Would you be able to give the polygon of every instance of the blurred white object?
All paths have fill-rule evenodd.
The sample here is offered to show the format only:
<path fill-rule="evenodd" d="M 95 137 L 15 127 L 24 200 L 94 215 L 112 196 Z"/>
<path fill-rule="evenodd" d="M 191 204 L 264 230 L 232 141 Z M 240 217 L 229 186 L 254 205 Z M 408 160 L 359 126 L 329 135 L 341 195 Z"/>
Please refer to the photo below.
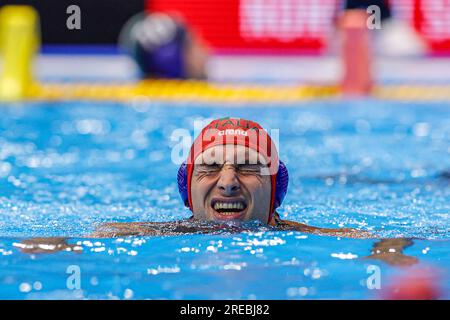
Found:
<path fill-rule="evenodd" d="M 207 67 L 208 79 L 215 82 L 281 83 L 288 85 L 294 85 L 303 83 L 312 84 L 332 84 L 338 82 L 341 72 L 341 65 L 339 57 L 335 55 L 316 56 L 268 55 L 263 56 L 245 55 L 212 55 Z M 123 54 L 111 55 L 91 55 L 46 54 L 38 55 L 35 67 L 37 81 L 65 81 L 72 82 L 76 81 L 109 82 L 134 82 L 139 79 L 138 70 L 133 60 L 128 56 Z M 450 57 L 441 57 L 437 58 L 412 56 L 408 57 L 376 56 L 374 62 L 374 66 L 378 71 L 375 76 L 377 82 L 420 83 L 450 83 Z M 0 73 L 2 63 L 0 58 Z"/>
<path fill-rule="evenodd" d="M 391 56 L 395 57 L 402 56 L 420 56 L 426 54 L 427 50 L 426 44 L 419 34 L 409 25 L 405 22 L 393 19 L 388 19 L 382 22 L 382 28 L 378 34 L 375 46 L 377 55 Z"/>

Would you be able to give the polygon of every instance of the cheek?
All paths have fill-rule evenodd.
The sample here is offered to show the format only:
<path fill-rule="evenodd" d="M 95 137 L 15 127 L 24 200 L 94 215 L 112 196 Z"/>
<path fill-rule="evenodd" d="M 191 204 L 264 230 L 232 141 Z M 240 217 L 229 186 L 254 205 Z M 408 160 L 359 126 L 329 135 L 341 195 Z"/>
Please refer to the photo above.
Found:
<path fill-rule="evenodd" d="M 202 180 L 202 183 L 198 183 L 198 182 L 193 180 L 191 186 L 191 194 L 193 206 L 193 210 L 199 210 L 199 209 L 203 210 L 205 199 L 209 193 L 211 189 L 212 183 Z"/>
<path fill-rule="evenodd" d="M 254 199 L 256 203 L 261 204 L 264 202 L 263 199 L 266 199 L 268 194 L 270 195 L 271 187 L 271 183 L 270 178 L 265 179 L 267 178 L 263 177 L 261 178 L 253 177 L 249 177 L 244 181 L 243 181 L 247 188 L 247 189 Z"/>
<path fill-rule="evenodd" d="M 256 178 L 248 182 L 248 189 L 254 202 L 254 208 L 253 217 L 265 221 L 267 215 L 269 214 L 270 206 L 271 182 L 270 177 L 263 177 L 261 178 Z"/>

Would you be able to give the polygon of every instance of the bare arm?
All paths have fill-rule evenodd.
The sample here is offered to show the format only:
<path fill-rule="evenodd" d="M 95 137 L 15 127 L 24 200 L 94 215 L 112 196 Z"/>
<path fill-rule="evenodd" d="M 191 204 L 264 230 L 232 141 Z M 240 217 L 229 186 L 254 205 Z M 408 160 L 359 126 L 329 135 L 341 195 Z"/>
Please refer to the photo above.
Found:
<path fill-rule="evenodd" d="M 119 222 L 101 224 L 94 232 L 86 237 L 89 238 L 111 238 L 133 236 L 170 236 L 186 234 L 211 234 L 223 232 L 240 232 L 246 230 L 227 226 L 222 226 L 219 224 L 211 224 L 206 222 L 191 220 L 192 219 L 168 222 L 133 222 L 117 223 Z M 33 238 L 22 241 L 18 246 L 23 253 L 50 253 L 62 251 L 81 251 L 80 247 L 73 245 L 67 243 L 67 238 L 59 237 L 52 237 L 48 238 Z M 321 235 L 357 238 L 363 238 L 374 237 L 368 233 L 348 228 L 338 229 L 330 229 L 314 227 L 291 221 L 279 220 L 276 228 L 282 230 L 293 230 Z"/>
<path fill-rule="evenodd" d="M 43 253 L 50 253 L 62 251 L 66 251 L 81 252 L 82 248 L 79 246 L 67 243 L 67 238 L 61 237 L 46 237 L 48 238 L 40 237 L 34 238 L 26 239 L 14 245 L 19 248 L 21 252 L 26 253 L 32 254 Z"/>
<path fill-rule="evenodd" d="M 290 230 L 319 235 L 339 237 L 352 238 L 361 238 L 365 239 L 372 238 L 376 238 L 376 236 L 368 232 L 350 228 L 323 228 L 311 226 L 293 221 L 277 219 L 275 227 L 276 227 L 282 230 Z"/>
<path fill-rule="evenodd" d="M 399 266 L 409 266 L 418 263 L 418 259 L 414 257 L 405 255 L 403 251 L 405 248 L 410 246 L 414 243 L 411 239 L 403 238 L 389 238 L 385 239 L 381 239 L 374 243 L 370 255 L 362 259 L 367 259 L 380 260 L 390 265 Z M 342 228 L 338 229 L 330 228 L 321 228 L 310 226 L 296 222 L 285 220 L 279 220 L 276 221 L 278 227 L 284 230 L 291 230 L 314 234 L 332 236 L 337 237 L 358 238 L 366 239 L 377 238 L 375 235 L 367 232 L 349 228 Z"/>
<path fill-rule="evenodd" d="M 105 223 L 99 226 L 89 237 L 94 238 L 108 238 L 132 236 L 168 236 L 197 233 L 211 233 L 216 232 L 219 230 L 210 226 L 205 226 L 200 223 L 193 223 L 188 220 L 179 220 L 181 221 L 163 222 L 141 222 L 119 223 Z"/>
<path fill-rule="evenodd" d="M 34 238 L 26 239 L 15 245 L 21 252 L 30 254 L 53 253 L 63 251 L 68 251 L 81 252 L 82 248 L 79 246 L 67 243 L 68 238 L 62 237 L 38 237 Z M 110 238 L 132 236 L 151 236 L 157 235 L 157 231 L 151 228 L 151 223 L 106 223 L 101 225 L 91 234 L 86 236 L 86 238 Z"/>
<path fill-rule="evenodd" d="M 370 255 L 363 259 L 370 259 L 379 260 L 391 265 L 400 266 L 408 266 L 416 264 L 419 260 L 415 257 L 405 255 L 403 252 L 404 249 L 412 245 L 413 243 L 412 239 L 404 238 L 389 238 L 385 239 L 382 239 L 376 242 L 373 246 Z"/>
<path fill-rule="evenodd" d="M 99 226 L 88 238 L 108 238 L 134 236 L 169 236 L 185 234 L 202 233 L 217 233 L 221 231 L 220 227 L 200 222 L 193 222 L 189 220 L 183 220 L 171 222 L 144 222 L 122 223 L 106 223 Z M 413 244 L 412 239 L 398 238 L 393 238 L 389 239 L 382 239 L 374 243 L 370 255 L 363 259 L 373 259 L 383 261 L 391 265 L 402 266 L 406 266 L 414 264 L 418 262 L 417 258 L 409 256 L 403 255 L 403 249 Z M 292 221 L 278 219 L 275 225 L 276 229 L 298 231 L 312 234 L 339 237 L 371 239 L 377 237 L 367 232 L 349 228 L 322 228 L 310 226 Z M 18 246 L 23 253 L 52 253 L 62 251 L 68 251 L 81 252 L 81 247 L 67 243 L 66 238 L 56 237 L 51 238 L 37 238 L 27 239 L 21 242 Z"/>
<path fill-rule="evenodd" d="M 199 221 L 193 222 L 189 220 L 181 220 L 169 222 L 135 222 L 113 223 L 106 223 L 102 224 L 92 233 L 84 237 L 87 238 L 112 238 L 134 236 L 170 236 L 186 234 L 191 234 L 218 233 L 222 230 L 219 225 L 215 226 Z M 67 243 L 67 238 L 61 237 L 38 237 L 24 240 L 20 243 L 16 245 L 23 253 L 35 254 L 36 253 L 53 253 L 61 251 L 70 251 L 81 252 L 82 248 L 79 246 Z"/>

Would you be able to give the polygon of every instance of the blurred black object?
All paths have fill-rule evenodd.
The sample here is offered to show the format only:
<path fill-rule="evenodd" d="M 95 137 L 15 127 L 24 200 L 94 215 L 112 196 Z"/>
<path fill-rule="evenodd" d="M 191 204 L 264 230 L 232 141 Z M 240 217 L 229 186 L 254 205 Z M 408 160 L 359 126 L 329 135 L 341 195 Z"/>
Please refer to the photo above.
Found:
<path fill-rule="evenodd" d="M 133 17 L 125 25 L 119 39 L 121 47 L 130 54 L 138 65 L 145 78 L 146 77 L 186 78 L 184 63 L 184 53 L 188 39 L 188 32 L 185 26 L 179 21 L 165 14 L 148 14 L 144 12 Z"/>
<path fill-rule="evenodd" d="M 450 169 L 449 171 L 445 171 L 440 174 L 441 177 L 443 178 L 450 179 Z"/>
<path fill-rule="evenodd" d="M 124 26 L 119 38 L 119 43 L 123 50 L 130 54 L 139 67 L 143 78 L 173 78 L 184 79 L 189 78 L 202 79 L 206 77 L 205 65 L 208 58 L 208 54 L 207 49 L 200 37 L 190 30 L 180 17 L 161 13 L 152 13 L 142 12 L 132 17 Z"/>
<path fill-rule="evenodd" d="M 345 0 L 344 3 L 344 7 L 346 10 L 353 9 L 361 9 L 366 10 L 369 6 L 374 5 L 376 5 L 380 7 L 381 15 L 381 19 L 383 20 L 391 17 L 391 11 L 389 5 L 388 0 Z"/>
<path fill-rule="evenodd" d="M 135 14 L 144 10 L 145 4 L 145 0 L 27 0 L 0 0 L 0 6 L 7 5 L 30 5 L 34 7 L 38 10 L 40 16 L 42 40 L 43 44 L 116 44 L 121 29 L 126 22 Z M 72 5 L 76 5 L 80 7 L 81 15 L 81 29 L 68 29 L 66 23 L 69 16 L 66 9 Z"/>

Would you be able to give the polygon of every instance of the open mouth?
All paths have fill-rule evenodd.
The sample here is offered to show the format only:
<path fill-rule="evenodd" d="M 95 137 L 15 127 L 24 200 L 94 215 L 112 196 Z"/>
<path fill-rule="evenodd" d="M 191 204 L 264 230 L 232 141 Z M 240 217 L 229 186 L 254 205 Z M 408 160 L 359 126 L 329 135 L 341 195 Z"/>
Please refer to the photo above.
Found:
<path fill-rule="evenodd" d="M 214 211 L 215 215 L 218 219 L 226 220 L 231 219 L 240 219 L 245 213 L 246 208 L 247 210 L 247 205 L 245 201 L 241 199 L 212 199 L 211 206 Z"/>

